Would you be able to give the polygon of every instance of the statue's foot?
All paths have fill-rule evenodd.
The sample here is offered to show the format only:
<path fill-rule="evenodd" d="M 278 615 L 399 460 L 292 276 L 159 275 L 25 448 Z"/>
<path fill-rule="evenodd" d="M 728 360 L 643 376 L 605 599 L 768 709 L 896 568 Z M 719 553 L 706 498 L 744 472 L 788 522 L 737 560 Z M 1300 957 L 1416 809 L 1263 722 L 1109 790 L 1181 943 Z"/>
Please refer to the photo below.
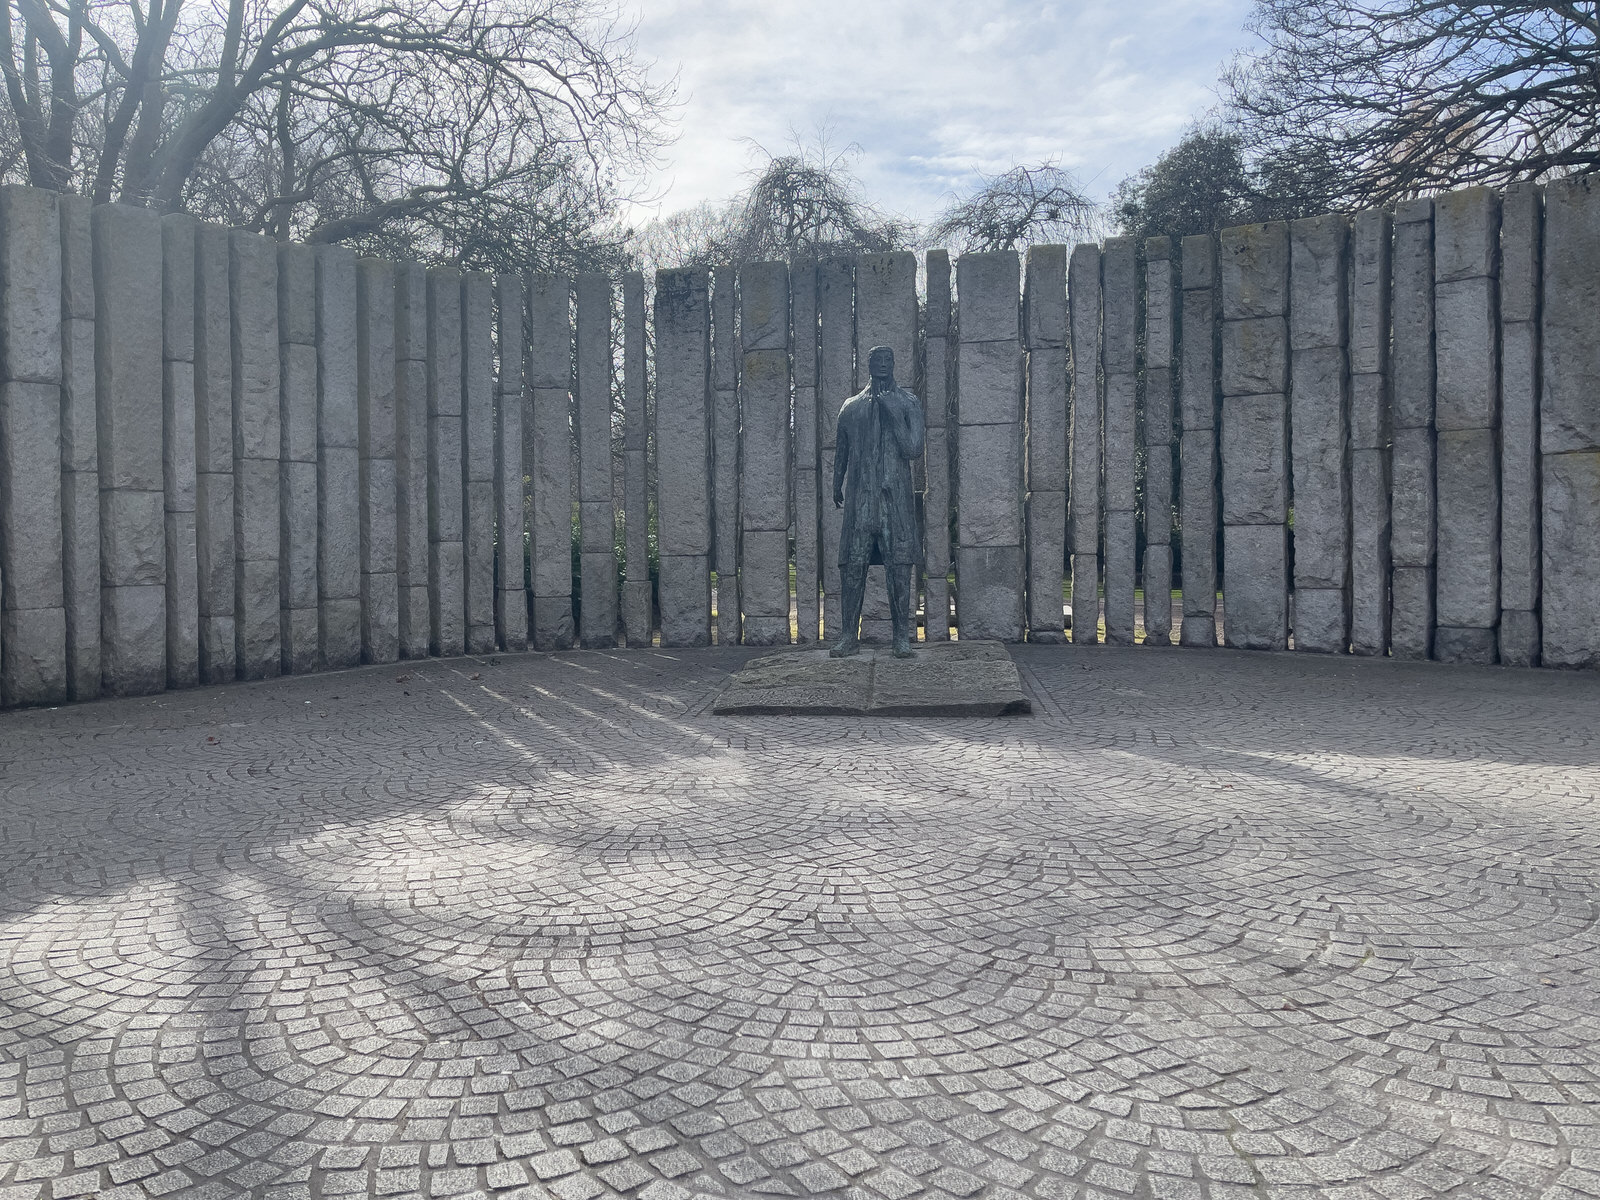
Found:
<path fill-rule="evenodd" d="M 859 643 L 856 637 L 848 637 L 843 639 L 828 651 L 831 657 L 838 658 L 855 656 L 859 650 Z"/>
<path fill-rule="evenodd" d="M 892 652 L 894 658 L 909 658 L 914 656 L 914 652 L 908 638 L 904 636 L 898 636 L 894 638 Z"/>

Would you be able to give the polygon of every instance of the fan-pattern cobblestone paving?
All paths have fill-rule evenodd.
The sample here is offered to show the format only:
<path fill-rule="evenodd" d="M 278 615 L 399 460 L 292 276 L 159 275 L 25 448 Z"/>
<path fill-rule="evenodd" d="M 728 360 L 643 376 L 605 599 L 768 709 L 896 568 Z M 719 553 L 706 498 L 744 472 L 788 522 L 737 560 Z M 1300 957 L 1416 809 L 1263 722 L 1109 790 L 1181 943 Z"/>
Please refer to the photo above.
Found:
<path fill-rule="evenodd" d="M 859 1200 L 1546 1197 L 1600 1196 L 1600 677 L 1233 653 L 1043 646 L 1017 650 L 1035 715 L 993 720 L 713 718 L 709 703 L 744 651 L 580 653 L 427 663 L 6 716 L 0 723 L 0 1200 L 366 1196 L 677 1200 L 778 1195 Z"/>

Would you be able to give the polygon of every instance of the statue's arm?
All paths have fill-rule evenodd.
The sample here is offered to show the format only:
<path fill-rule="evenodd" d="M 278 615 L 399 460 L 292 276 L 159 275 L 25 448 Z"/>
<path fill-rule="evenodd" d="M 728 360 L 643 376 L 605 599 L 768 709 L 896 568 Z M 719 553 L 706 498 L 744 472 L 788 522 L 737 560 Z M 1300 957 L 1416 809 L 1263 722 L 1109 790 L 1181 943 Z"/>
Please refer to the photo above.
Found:
<path fill-rule="evenodd" d="M 850 444 L 846 424 L 841 420 L 836 430 L 836 444 L 833 477 L 833 494 L 835 506 L 842 507 L 844 502 L 843 488 L 848 464 Z"/>
<path fill-rule="evenodd" d="M 895 402 L 889 411 L 891 432 L 898 446 L 901 457 L 909 460 L 920 457 L 923 453 L 925 438 L 925 421 L 920 400 L 913 394 L 902 390 L 895 398 Z"/>

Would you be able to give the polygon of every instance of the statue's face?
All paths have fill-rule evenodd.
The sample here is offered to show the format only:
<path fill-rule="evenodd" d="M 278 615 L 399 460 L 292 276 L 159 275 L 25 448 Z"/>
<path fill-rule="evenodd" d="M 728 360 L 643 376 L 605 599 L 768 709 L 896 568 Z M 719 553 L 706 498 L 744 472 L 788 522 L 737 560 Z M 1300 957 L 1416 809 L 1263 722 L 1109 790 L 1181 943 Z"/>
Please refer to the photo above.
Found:
<path fill-rule="evenodd" d="M 892 349 L 885 347 L 875 347 L 869 354 L 869 373 L 872 378 L 879 381 L 891 379 L 894 373 L 894 355 Z"/>

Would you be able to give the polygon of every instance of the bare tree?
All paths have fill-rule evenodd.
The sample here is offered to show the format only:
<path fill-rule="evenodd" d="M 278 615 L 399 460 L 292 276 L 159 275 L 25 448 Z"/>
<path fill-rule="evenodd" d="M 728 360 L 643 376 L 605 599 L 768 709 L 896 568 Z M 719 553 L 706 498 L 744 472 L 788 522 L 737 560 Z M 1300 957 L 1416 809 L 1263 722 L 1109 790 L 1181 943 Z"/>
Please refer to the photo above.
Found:
<path fill-rule="evenodd" d="M 1593 4 L 1462 4 L 1431 0 L 1258 0 L 1251 27 L 1266 43 L 1260 52 L 1237 59 L 1223 80 L 1234 125 L 1260 177 L 1260 188 L 1283 204 L 1299 209 L 1375 205 L 1442 187 L 1532 179 L 1600 167 L 1600 8 Z"/>
<path fill-rule="evenodd" d="M 0 29 L 0 61 L 8 101 L 0 141 L 7 173 L 42 187 L 80 190 L 100 202 L 119 200 L 171 211 L 183 209 L 284 238 L 352 242 L 380 251 L 429 254 L 477 266 L 526 265 L 559 246 L 605 256 L 596 228 L 608 214 L 618 178 L 647 164 L 659 144 L 668 91 L 651 83 L 634 57 L 629 35 L 593 0 L 73 0 L 12 0 Z"/>
<path fill-rule="evenodd" d="M 947 245 L 956 250 L 1019 249 L 1033 243 L 1064 243 L 1094 237 L 1099 229 L 1099 206 L 1087 196 L 1073 174 L 1053 162 L 1016 166 L 999 175 L 982 177 L 980 185 L 969 195 L 955 199 L 929 227 L 924 238 L 932 245 Z"/>

